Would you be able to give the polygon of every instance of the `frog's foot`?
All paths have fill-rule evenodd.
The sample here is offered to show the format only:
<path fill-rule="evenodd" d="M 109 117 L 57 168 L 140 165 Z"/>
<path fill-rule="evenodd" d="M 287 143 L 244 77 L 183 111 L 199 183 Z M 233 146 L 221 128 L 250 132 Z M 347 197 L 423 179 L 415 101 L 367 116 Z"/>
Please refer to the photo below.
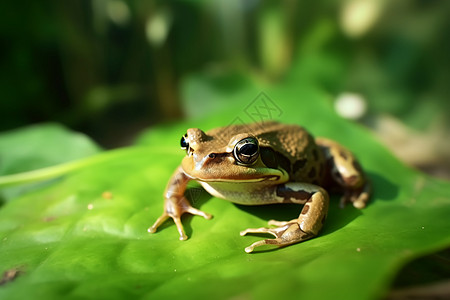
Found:
<path fill-rule="evenodd" d="M 265 228 L 247 229 L 240 232 L 241 237 L 249 233 L 267 233 L 273 235 L 276 239 L 267 239 L 256 242 L 249 246 L 245 248 L 245 252 L 249 253 L 253 252 L 254 248 L 265 245 L 276 245 L 280 247 L 285 246 L 304 241 L 313 237 L 315 234 L 307 233 L 300 229 L 300 225 L 297 220 L 286 222 L 280 222 L 272 220 L 268 224 L 281 224 L 281 226 L 274 228 Z"/>
<path fill-rule="evenodd" d="M 149 233 L 153 233 L 156 232 L 157 228 L 165 222 L 168 218 L 172 218 L 177 227 L 180 236 L 179 239 L 184 240 L 188 239 L 188 237 L 185 233 L 184 228 L 181 221 L 181 216 L 186 213 L 187 213 L 204 217 L 206 219 L 211 219 L 212 215 L 192 207 L 185 197 L 172 197 L 170 198 L 166 198 L 164 212 L 148 230 Z"/>
<path fill-rule="evenodd" d="M 345 191 L 343 196 L 341 198 L 340 203 L 340 207 L 343 208 L 346 204 L 347 203 L 352 203 L 355 208 L 361 209 L 365 207 L 366 207 L 367 203 L 369 200 L 371 192 L 371 186 L 370 184 L 367 180 L 362 187 L 358 189 L 349 189 Z"/>

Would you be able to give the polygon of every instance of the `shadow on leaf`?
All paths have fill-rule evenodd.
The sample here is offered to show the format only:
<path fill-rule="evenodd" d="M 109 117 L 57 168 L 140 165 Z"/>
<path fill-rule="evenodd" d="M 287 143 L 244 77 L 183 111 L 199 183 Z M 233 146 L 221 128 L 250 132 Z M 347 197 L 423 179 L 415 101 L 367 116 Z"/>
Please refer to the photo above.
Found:
<path fill-rule="evenodd" d="M 383 200 L 387 201 L 396 199 L 397 195 L 398 195 L 399 187 L 388 180 L 383 176 L 378 175 L 380 174 L 368 172 L 368 175 L 372 183 L 372 191 L 373 191 L 371 199 L 369 203 L 369 207 L 371 202 L 378 200 Z"/>

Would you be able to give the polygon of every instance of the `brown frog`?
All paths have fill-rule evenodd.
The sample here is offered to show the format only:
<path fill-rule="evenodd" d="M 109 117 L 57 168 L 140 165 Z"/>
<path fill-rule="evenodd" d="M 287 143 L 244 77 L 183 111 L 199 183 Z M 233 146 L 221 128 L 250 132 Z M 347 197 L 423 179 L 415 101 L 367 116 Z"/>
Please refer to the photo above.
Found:
<path fill-rule="evenodd" d="M 153 234 L 160 225 L 170 217 L 174 220 L 180 235 L 180 240 L 187 239 L 180 217 L 185 213 L 201 216 L 209 220 L 211 215 L 192 207 L 184 195 L 188 181 L 193 180 L 199 182 L 211 195 L 236 203 L 246 205 L 260 205 L 280 203 L 288 203 L 303 204 L 299 217 L 289 221 L 270 220 L 269 224 L 277 227 L 269 228 L 247 229 L 241 232 L 242 237 L 248 233 L 270 233 L 276 238 L 261 240 L 244 249 L 249 254 L 256 246 L 267 245 L 284 246 L 304 241 L 317 235 L 322 227 L 328 211 L 329 199 L 326 189 L 343 192 L 341 206 L 350 201 L 357 209 L 365 208 L 370 196 L 370 185 L 359 164 L 351 152 L 334 141 L 322 138 L 315 139 L 303 128 L 297 125 L 287 125 L 274 122 L 266 122 L 243 125 L 235 125 L 211 130 L 206 133 L 196 128 L 189 128 L 181 140 L 181 146 L 186 152 L 186 156 L 169 181 L 165 193 L 164 212 L 148 231 Z"/>

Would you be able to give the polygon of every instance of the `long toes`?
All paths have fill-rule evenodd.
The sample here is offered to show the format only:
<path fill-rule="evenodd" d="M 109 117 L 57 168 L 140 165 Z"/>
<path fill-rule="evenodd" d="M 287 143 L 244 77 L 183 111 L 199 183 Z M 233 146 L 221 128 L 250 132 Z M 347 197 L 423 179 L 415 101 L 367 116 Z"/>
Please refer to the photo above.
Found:
<path fill-rule="evenodd" d="M 240 232 L 240 235 L 243 236 L 247 234 L 248 233 L 267 233 L 274 234 L 271 231 L 271 229 L 262 227 L 263 228 L 249 228 Z"/>
<path fill-rule="evenodd" d="M 204 212 L 193 207 L 189 207 L 187 210 L 187 212 L 193 215 L 201 216 L 202 217 L 206 219 L 211 219 L 212 217 L 212 215 L 208 213 Z"/>
<path fill-rule="evenodd" d="M 164 215 L 160 216 L 150 228 L 148 228 L 148 232 L 151 233 L 155 233 L 158 227 L 166 221 L 169 217 L 169 215 L 167 214 L 162 214 Z"/>
<path fill-rule="evenodd" d="M 315 234 L 311 232 L 306 232 L 301 229 L 299 223 L 293 223 L 289 223 L 284 226 L 275 228 L 268 228 L 248 229 L 241 232 L 241 235 L 244 235 L 248 233 L 268 233 L 273 235 L 276 239 L 267 239 L 256 242 L 244 249 L 248 253 L 253 251 L 255 247 L 258 247 L 264 245 L 275 245 L 280 247 L 289 245 L 307 240 L 315 236 Z"/>
<path fill-rule="evenodd" d="M 261 228 L 250 228 L 240 232 L 240 235 L 243 236 L 247 234 L 247 233 L 251 233 L 258 234 L 258 233 L 269 234 L 273 235 L 275 238 L 279 238 L 286 229 L 287 228 L 282 227 L 272 228 L 267 228 L 263 227 Z"/>
<path fill-rule="evenodd" d="M 179 239 L 182 240 L 187 240 L 188 238 L 188 237 L 185 233 L 184 228 L 181 221 L 180 217 L 173 217 L 174 223 L 175 223 L 180 236 Z"/>

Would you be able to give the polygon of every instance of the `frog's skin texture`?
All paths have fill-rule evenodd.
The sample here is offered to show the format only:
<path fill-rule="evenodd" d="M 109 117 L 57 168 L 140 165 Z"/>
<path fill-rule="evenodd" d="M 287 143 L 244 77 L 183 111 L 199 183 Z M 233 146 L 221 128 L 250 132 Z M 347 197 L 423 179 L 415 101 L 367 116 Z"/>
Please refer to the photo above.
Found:
<path fill-rule="evenodd" d="M 302 127 L 295 125 L 287 125 L 274 122 L 266 122 L 246 125 L 235 125 L 211 130 L 207 132 L 194 128 L 188 129 L 181 141 L 181 146 L 188 153 L 169 181 L 165 193 L 164 212 L 148 231 L 153 234 L 161 224 L 169 218 L 174 220 L 180 235 L 180 240 L 187 239 L 180 217 L 185 213 L 201 216 L 209 220 L 211 215 L 192 207 L 184 195 L 188 182 L 192 180 L 199 182 L 211 195 L 236 203 L 246 205 L 258 205 L 282 203 L 302 204 L 303 207 L 298 218 L 288 221 L 268 221 L 272 228 L 247 229 L 241 232 L 242 237 L 248 233 L 267 233 L 273 235 L 275 239 L 267 239 L 256 242 L 244 249 L 249 254 L 256 247 L 263 245 L 284 246 L 304 241 L 318 235 L 326 218 L 329 202 L 328 190 L 338 191 L 342 193 L 341 206 L 350 201 L 358 209 L 365 208 L 370 196 L 370 185 L 359 164 L 351 152 L 334 141 L 321 138 L 315 139 Z"/>

